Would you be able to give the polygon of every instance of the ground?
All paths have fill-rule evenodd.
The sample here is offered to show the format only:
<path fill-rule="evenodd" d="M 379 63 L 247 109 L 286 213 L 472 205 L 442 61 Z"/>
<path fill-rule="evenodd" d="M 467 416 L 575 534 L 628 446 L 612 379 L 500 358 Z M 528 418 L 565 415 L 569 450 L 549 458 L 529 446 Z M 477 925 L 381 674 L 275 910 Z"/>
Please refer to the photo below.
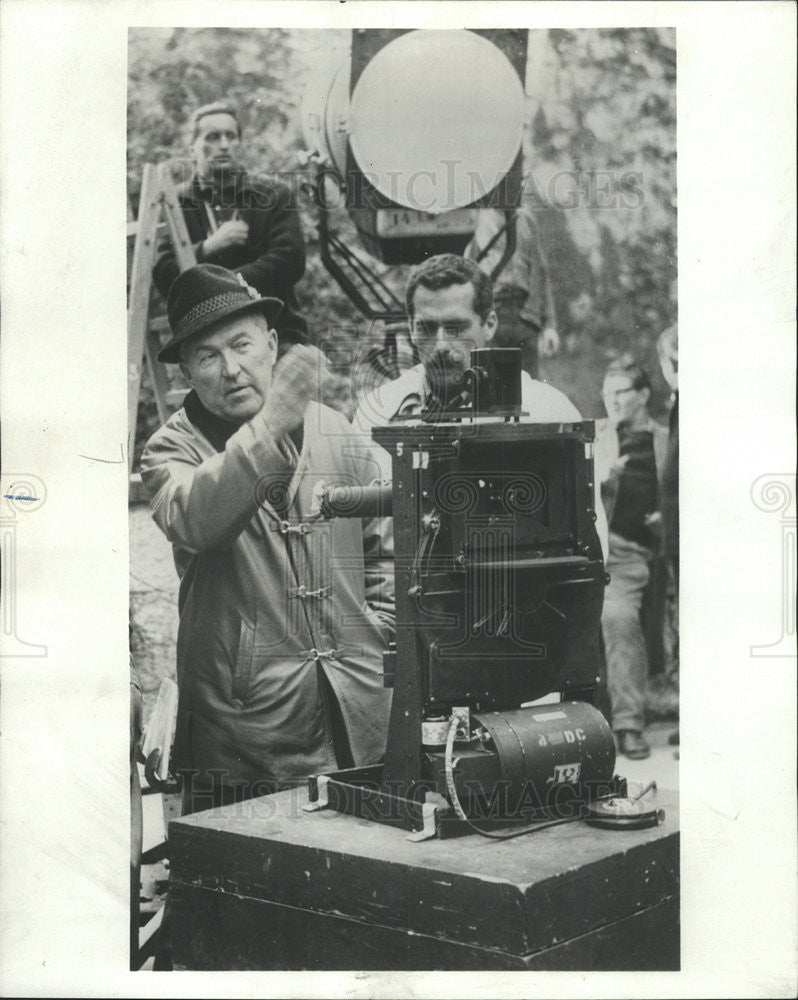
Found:
<path fill-rule="evenodd" d="M 166 676 L 175 678 L 175 654 L 178 620 L 177 600 L 178 592 L 178 580 L 173 561 L 171 547 L 151 517 L 149 505 L 141 503 L 129 506 L 130 560 L 130 610 L 132 625 L 132 650 L 142 686 L 145 723 L 148 718 L 162 679 Z"/>

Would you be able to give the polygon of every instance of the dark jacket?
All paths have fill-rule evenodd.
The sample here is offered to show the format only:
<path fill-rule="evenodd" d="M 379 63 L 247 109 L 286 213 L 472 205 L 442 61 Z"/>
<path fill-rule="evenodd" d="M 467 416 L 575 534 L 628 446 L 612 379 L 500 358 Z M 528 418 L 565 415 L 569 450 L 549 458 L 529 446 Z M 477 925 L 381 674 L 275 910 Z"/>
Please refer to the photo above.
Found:
<path fill-rule="evenodd" d="M 618 459 L 619 451 L 618 433 L 606 418 L 595 421 L 594 468 L 596 480 L 601 486 L 601 494 L 608 522 L 612 522 L 618 491 L 618 477 L 611 472 L 612 464 Z M 661 509 L 662 495 L 662 481 L 668 443 L 668 430 L 650 418 L 646 427 L 652 434 L 654 455 L 657 473 L 658 489 L 658 509 Z"/>
<path fill-rule="evenodd" d="M 178 198 L 198 263 L 213 263 L 241 273 L 245 280 L 263 295 L 277 297 L 286 303 L 276 325 L 281 340 L 302 341 L 307 340 L 307 326 L 300 314 L 293 287 L 303 275 L 305 268 L 305 253 L 298 212 L 291 202 L 289 189 L 285 185 L 259 177 L 253 177 L 242 171 L 230 174 L 228 182 L 220 187 L 200 180 L 196 174 L 178 189 Z M 207 256 L 202 252 L 202 242 L 212 231 L 209 211 L 213 215 L 217 226 L 235 216 L 249 225 L 248 243 Z M 172 282 L 179 272 L 170 238 L 166 237 L 159 246 L 159 254 L 153 269 L 153 280 L 164 299 Z"/>

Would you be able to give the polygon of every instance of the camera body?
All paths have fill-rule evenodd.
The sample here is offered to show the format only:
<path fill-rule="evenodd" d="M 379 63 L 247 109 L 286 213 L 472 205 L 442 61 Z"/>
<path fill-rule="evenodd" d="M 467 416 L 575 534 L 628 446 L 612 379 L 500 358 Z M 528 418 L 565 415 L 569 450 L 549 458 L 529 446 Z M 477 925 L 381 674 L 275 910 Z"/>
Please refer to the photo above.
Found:
<path fill-rule="evenodd" d="M 364 776 L 345 771 L 330 778 L 345 784 L 367 777 L 383 802 L 406 803 L 408 822 L 432 791 L 459 813 L 469 810 L 492 819 L 522 818 L 520 813 L 550 809 L 609 791 L 616 757 L 610 727 L 592 703 L 599 672 L 599 629 L 606 576 L 595 521 L 592 457 L 593 423 L 533 424 L 521 410 L 521 369 L 518 349 L 473 350 L 465 384 L 471 388 L 470 401 L 452 410 L 433 407 L 414 418 L 398 420 L 373 430 L 373 438 L 391 454 L 397 635 L 384 658 L 384 681 L 394 689 L 384 765 Z M 530 704 L 552 695 L 560 699 L 551 705 Z M 353 808 L 345 793 L 338 800 L 346 812 Z"/>

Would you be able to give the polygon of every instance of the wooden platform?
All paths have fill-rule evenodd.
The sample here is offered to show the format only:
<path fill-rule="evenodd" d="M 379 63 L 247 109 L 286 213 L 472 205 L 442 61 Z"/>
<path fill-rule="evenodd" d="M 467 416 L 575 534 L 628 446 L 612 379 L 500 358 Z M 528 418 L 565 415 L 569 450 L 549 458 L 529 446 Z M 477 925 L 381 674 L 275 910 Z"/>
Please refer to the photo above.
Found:
<path fill-rule="evenodd" d="M 173 962 L 177 969 L 386 970 L 674 970 L 679 968 L 679 859 L 678 802 L 675 793 L 659 792 L 655 803 L 667 813 L 663 826 L 641 831 L 608 831 L 574 823 L 503 842 L 472 836 L 410 844 L 402 831 L 327 811 L 304 813 L 305 788 L 179 819 L 170 825 Z"/>

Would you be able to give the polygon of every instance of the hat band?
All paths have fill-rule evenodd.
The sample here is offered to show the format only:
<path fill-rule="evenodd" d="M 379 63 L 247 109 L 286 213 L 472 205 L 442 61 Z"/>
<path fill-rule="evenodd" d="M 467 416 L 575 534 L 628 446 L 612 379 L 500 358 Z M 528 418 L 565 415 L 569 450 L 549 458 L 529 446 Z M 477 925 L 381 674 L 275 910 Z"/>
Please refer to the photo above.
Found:
<path fill-rule="evenodd" d="M 179 337 L 185 332 L 214 314 L 218 313 L 223 314 L 233 308 L 257 305 L 259 300 L 255 300 L 241 291 L 228 291 L 206 299 L 192 307 L 178 322 L 173 329 L 174 335 Z"/>

